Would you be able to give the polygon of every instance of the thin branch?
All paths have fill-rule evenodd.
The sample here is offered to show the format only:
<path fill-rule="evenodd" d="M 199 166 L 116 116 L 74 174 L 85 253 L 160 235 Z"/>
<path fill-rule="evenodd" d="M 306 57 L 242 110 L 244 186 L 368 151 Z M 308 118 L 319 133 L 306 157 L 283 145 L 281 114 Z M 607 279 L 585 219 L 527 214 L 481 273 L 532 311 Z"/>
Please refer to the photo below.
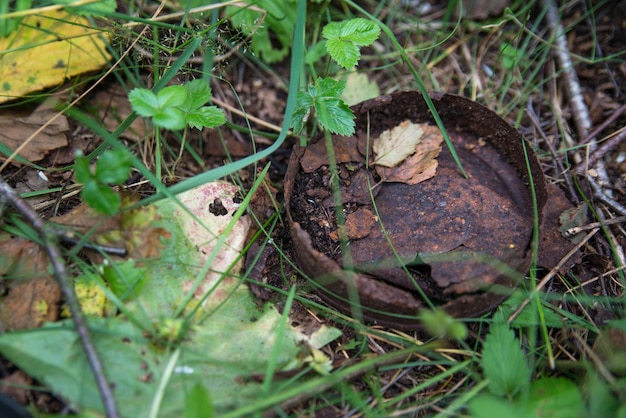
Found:
<path fill-rule="evenodd" d="M 594 190 L 594 194 L 597 198 L 601 200 L 611 207 L 617 212 L 621 215 L 626 215 L 626 208 L 611 197 L 606 194 L 604 189 L 590 176 L 587 176 L 587 179 Z"/>
<path fill-rule="evenodd" d="M 583 164 L 579 164 L 575 171 L 579 174 L 583 174 L 587 169 L 587 167 L 594 164 L 602 158 L 602 157 L 615 148 L 623 141 L 626 139 L 626 128 L 624 128 L 609 139 L 601 146 L 597 148 Z"/>
<path fill-rule="evenodd" d="M 626 216 L 622 216 L 615 218 L 611 219 L 601 222 L 595 222 L 585 225 L 578 227 L 574 227 L 570 228 L 565 231 L 567 236 L 573 236 L 583 231 L 589 230 L 605 226 L 626 222 Z"/>
<path fill-rule="evenodd" d="M 577 132 L 580 139 L 586 138 L 592 126 L 591 118 L 583 97 L 578 77 L 571 59 L 567 43 L 566 33 L 563 27 L 559 16 L 556 2 L 549 0 L 543 0 L 544 7 L 548 7 L 547 15 L 547 20 L 550 27 L 555 38 L 555 47 L 554 49 L 556 57 L 563 74 L 565 88 L 569 97 L 570 104 Z M 597 173 L 600 184 L 604 186 L 610 184 L 609 177 L 602 160 L 598 160 L 595 168 Z M 594 152 L 597 147 L 594 137 L 589 140 L 589 150 Z M 611 190 L 604 193 L 611 196 Z M 587 172 L 587 177 L 591 177 Z"/>
<path fill-rule="evenodd" d="M 63 258 L 58 246 L 58 235 L 53 228 L 42 219 L 17 192 L 8 185 L 0 175 L 0 202 L 5 202 L 13 206 L 18 212 L 22 214 L 37 232 L 41 238 L 54 270 L 54 277 L 58 282 L 70 311 L 75 327 L 98 386 L 108 418 L 118 418 L 119 415 L 112 390 L 106 378 L 104 369 L 91 338 L 87 324 L 65 266 Z"/>

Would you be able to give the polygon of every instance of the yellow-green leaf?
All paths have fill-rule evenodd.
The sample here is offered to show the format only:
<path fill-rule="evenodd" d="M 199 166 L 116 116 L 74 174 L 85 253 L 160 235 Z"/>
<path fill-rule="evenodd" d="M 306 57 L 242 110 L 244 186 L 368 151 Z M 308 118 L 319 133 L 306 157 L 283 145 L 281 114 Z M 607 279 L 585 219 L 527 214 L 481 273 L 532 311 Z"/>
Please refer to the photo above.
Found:
<path fill-rule="evenodd" d="M 63 83 L 67 78 L 102 68 L 111 58 L 106 49 L 106 41 L 101 37 L 107 34 L 96 28 L 91 27 L 89 21 L 82 17 L 60 10 L 56 10 L 40 14 L 35 14 L 25 17 L 17 30 L 8 37 L 0 40 L 0 104 L 36 91 Z"/>

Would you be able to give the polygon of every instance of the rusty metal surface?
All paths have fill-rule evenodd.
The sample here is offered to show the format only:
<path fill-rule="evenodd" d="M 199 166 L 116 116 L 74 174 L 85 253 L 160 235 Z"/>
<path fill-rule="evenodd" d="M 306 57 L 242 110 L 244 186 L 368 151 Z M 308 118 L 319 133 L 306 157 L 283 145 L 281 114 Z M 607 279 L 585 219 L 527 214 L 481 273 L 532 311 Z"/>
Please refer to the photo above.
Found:
<path fill-rule="evenodd" d="M 366 318 L 402 328 L 416 328 L 419 324 L 405 316 L 413 316 L 425 305 L 416 286 L 436 305 L 459 317 L 479 315 L 500 303 L 517 284 L 530 265 L 533 216 L 531 193 L 528 184 L 532 176 L 540 214 L 546 199 L 544 179 L 535 157 L 529 149 L 531 176 L 527 172 L 521 136 L 493 112 L 466 99 L 450 95 L 437 95 L 433 98 L 469 178 L 462 177 L 447 148 L 442 151 L 436 176 L 419 184 L 379 183 L 365 163 L 368 152 L 366 131 L 373 137 L 407 119 L 418 123 L 433 122 L 422 98 L 417 92 L 405 92 L 368 101 L 354 107 L 357 118 L 357 135 L 349 140 L 343 137 L 332 138 L 335 152 L 339 157 L 338 169 L 352 266 L 341 267 L 346 261 L 341 249 L 330 187 L 330 177 L 323 138 L 306 148 L 296 147 L 290 161 L 285 183 L 288 219 L 296 260 L 302 270 L 320 285 L 320 296 L 337 308 L 349 312 L 346 283 L 355 283 Z M 411 264 L 417 253 L 422 265 Z"/>

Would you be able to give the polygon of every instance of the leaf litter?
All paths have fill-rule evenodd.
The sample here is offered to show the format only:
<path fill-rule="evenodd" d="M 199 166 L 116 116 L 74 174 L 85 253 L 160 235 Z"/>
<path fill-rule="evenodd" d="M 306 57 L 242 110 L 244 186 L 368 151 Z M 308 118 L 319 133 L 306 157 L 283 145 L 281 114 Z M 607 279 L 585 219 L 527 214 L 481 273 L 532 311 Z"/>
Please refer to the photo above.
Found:
<path fill-rule="evenodd" d="M 382 132 L 380 136 L 373 141 L 373 150 L 375 157 L 376 172 L 385 182 L 400 182 L 413 185 L 419 183 L 435 176 L 438 163 L 436 159 L 442 149 L 443 137 L 437 127 L 426 123 L 414 123 L 406 119 L 393 129 Z"/>

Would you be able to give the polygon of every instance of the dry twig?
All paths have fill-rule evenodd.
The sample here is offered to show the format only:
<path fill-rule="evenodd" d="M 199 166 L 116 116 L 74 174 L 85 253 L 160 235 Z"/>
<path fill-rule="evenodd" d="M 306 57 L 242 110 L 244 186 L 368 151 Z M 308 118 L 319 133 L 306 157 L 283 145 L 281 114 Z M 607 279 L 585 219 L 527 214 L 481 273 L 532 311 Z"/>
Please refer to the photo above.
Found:
<path fill-rule="evenodd" d="M 65 266 L 64 261 L 58 246 L 58 234 L 51 225 L 46 223 L 4 180 L 0 175 L 0 203 L 9 204 L 22 214 L 37 232 L 41 238 L 53 268 L 55 278 L 58 282 L 67 304 L 70 310 L 75 327 L 98 386 L 108 418 L 118 418 L 119 416 L 111 387 L 108 383 L 102 363 L 94 346 L 88 329 L 87 324 Z"/>
<path fill-rule="evenodd" d="M 580 139 L 586 138 L 592 126 L 591 118 L 583 97 L 578 77 L 571 60 L 565 32 L 559 17 L 556 2 L 547 0 L 543 1 L 544 7 L 548 7 L 547 20 L 549 25 L 555 38 L 555 50 L 556 57 L 563 74 L 565 88 L 569 97 L 570 104 L 576 127 L 577 132 Z M 598 160 L 595 168 L 598 175 L 599 182 L 602 186 L 610 184 L 609 177 L 602 160 Z M 589 138 L 589 151 L 592 152 L 598 148 L 594 138 Z M 606 191 L 605 194 L 611 197 L 611 191 Z M 588 172 L 587 177 L 591 178 Z"/>

